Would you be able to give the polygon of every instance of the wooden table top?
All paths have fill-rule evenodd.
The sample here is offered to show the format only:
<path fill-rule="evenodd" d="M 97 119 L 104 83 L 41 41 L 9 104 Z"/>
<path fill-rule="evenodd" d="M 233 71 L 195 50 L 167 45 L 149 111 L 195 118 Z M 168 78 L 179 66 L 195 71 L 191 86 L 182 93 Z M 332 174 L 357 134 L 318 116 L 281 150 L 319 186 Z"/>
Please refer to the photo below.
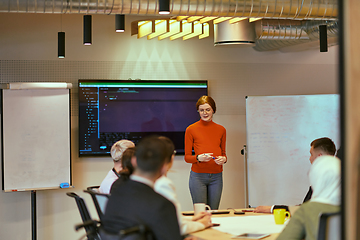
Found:
<path fill-rule="evenodd" d="M 191 236 L 194 236 L 198 238 L 197 240 L 234 240 L 232 237 L 233 235 L 216 230 L 216 227 L 212 227 L 193 233 L 191 233 Z M 213 214 L 212 216 L 213 218 L 218 217 L 222 217 L 241 216 L 245 216 L 243 215 L 236 215 L 234 214 L 234 210 L 230 210 L 230 213 L 226 214 Z M 279 234 L 280 233 L 277 233 L 261 239 L 265 240 L 275 240 Z M 260 213 L 246 212 L 245 214 L 246 216 L 255 215 L 264 215 L 264 213 Z M 243 209 L 235 209 L 235 211 L 240 211 Z M 247 240 L 249 239 L 239 238 L 237 239 L 242 239 Z M 192 213 L 190 212 L 183 212 L 186 213 Z"/>

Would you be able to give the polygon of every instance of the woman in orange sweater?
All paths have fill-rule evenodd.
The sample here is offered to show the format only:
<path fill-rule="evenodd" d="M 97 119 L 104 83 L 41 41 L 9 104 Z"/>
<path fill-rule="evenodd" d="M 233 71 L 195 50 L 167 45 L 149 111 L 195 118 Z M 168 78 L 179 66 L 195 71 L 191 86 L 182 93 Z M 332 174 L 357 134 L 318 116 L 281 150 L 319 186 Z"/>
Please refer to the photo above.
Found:
<path fill-rule="evenodd" d="M 206 203 L 213 209 L 218 209 L 221 197 L 223 185 L 223 176 L 222 178 L 223 164 L 227 161 L 225 148 L 226 142 L 226 129 L 222 126 L 213 122 L 212 119 L 213 115 L 216 111 L 215 101 L 210 96 L 202 96 L 197 102 L 196 107 L 201 119 L 187 127 L 185 134 L 185 161 L 192 164 L 189 181 L 189 187 L 193 203 Z M 194 149 L 195 155 L 192 155 L 192 150 Z"/>

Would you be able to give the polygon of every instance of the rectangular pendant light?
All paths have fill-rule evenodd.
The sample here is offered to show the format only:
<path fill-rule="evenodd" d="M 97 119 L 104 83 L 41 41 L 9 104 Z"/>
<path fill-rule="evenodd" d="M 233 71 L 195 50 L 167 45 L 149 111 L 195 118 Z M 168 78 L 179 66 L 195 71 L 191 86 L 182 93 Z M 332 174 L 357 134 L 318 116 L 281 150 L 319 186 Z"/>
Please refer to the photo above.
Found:
<path fill-rule="evenodd" d="M 92 16 L 90 15 L 84 15 L 83 22 L 84 27 L 83 36 L 83 40 L 84 40 L 83 44 L 86 45 L 91 45 L 92 43 Z"/>
<path fill-rule="evenodd" d="M 58 32 L 58 58 L 64 58 L 65 56 L 65 32 Z"/>
<path fill-rule="evenodd" d="M 327 25 L 319 25 L 319 32 L 320 48 L 320 52 L 328 52 L 328 48 L 327 35 Z"/>
<path fill-rule="evenodd" d="M 115 28 L 116 32 L 124 32 L 125 30 L 125 15 L 121 14 L 116 14 L 115 17 Z"/>
<path fill-rule="evenodd" d="M 159 0 L 159 14 L 164 14 L 162 15 L 169 14 L 170 14 L 170 0 Z"/>

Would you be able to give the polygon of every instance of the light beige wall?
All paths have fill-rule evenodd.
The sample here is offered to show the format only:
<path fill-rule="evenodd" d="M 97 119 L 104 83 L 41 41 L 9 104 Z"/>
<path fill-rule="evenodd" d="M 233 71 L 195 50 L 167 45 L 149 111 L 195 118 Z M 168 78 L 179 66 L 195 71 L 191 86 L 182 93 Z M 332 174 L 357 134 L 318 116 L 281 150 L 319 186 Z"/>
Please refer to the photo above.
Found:
<path fill-rule="evenodd" d="M 0 82 L 27 81 L 64 81 L 73 83 L 75 87 L 71 93 L 72 139 L 72 164 L 74 191 L 85 198 L 93 216 L 96 216 L 91 200 L 82 190 L 91 185 L 98 185 L 112 166 L 110 158 L 79 158 L 77 154 L 78 148 L 78 135 L 77 80 L 89 78 L 98 79 L 172 79 L 177 80 L 196 79 L 209 81 L 209 94 L 216 99 L 218 110 L 213 120 L 223 125 L 227 130 L 227 148 L 228 162 L 224 167 L 224 189 L 220 208 L 237 208 L 244 207 L 244 178 L 243 157 L 239 152 L 246 142 L 245 96 L 254 95 L 273 95 L 304 94 L 337 93 L 337 47 L 331 47 L 328 53 L 320 53 L 316 50 L 292 53 L 282 53 L 278 51 L 266 52 L 257 52 L 250 48 L 213 48 L 213 37 L 201 40 L 193 39 L 189 40 L 163 41 L 140 39 L 130 35 L 130 22 L 141 18 L 134 16 L 126 16 L 126 33 L 117 35 L 114 31 L 114 16 L 98 15 L 93 17 L 93 46 L 82 46 L 82 15 L 62 15 L 62 30 L 66 32 L 66 58 L 61 60 L 57 59 L 57 33 L 60 29 L 61 16 L 40 14 L 12 14 L 0 13 Z M 68 190 L 37 191 L 38 223 L 38 239 L 78 239 L 84 232 L 74 232 L 74 225 L 81 222 L 74 200 L 64 195 Z M 0 193 L 0 239 L 22 239 L 31 237 L 30 206 L 30 193 Z M 190 166 L 184 162 L 182 156 L 177 156 L 173 169 L 169 175 L 175 183 L 178 196 L 184 210 L 191 210 L 191 200 L 188 188 L 188 177 Z"/>

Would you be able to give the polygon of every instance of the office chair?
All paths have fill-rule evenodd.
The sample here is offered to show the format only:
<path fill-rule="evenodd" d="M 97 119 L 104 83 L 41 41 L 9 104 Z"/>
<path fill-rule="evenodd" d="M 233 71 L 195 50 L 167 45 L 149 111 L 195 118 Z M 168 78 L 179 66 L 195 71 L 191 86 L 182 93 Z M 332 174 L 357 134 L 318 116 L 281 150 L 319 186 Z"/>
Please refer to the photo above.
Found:
<path fill-rule="evenodd" d="M 98 233 L 99 224 L 101 224 L 99 222 L 92 219 L 89 212 L 87 207 L 83 198 L 82 198 L 75 193 L 73 192 L 69 192 L 68 191 L 67 196 L 74 198 L 76 202 L 83 224 L 77 225 L 75 228 L 77 232 L 82 226 L 85 230 L 86 234 L 88 240 L 99 240 L 101 239 Z"/>
<path fill-rule="evenodd" d="M 143 225 L 139 225 L 137 226 L 128 228 L 120 231 L 119 234 L 110 234 L 100 227 L 99 230 L 99 235 L 102 240 L 152 240 L 154 239 L 150 230 Z M 84 192 L 89 193 L 92 198 L 101 222 L 103 219 L 103 215 L 105 211 L 106 205 L 111 194 L 106 194 L 98 192 L 99 186 L 92 186 L 87 188 Z M 81 225 L 78 225 L 78 227 L 82 227 L 88 225 L 92 225 L 93 223 L 91 220 Z"/>
<path fill-rule="evenodd" d="M 341 224 L 340 220 L 341 216 L 339 211 L 335 213 L 322 213 L 320 216 L 319 225 L 318 236 L 317 240 L 339 240 L 342 238 L 340 237 L 341 233 L 340 228 Z"/>
<path fill-rule="evenodd" d="M 91 196 L 97 212 L 100 220 L 101 222 L 103 219 L 103 214 L 104 214 L 107 203 L 110 196 L 110 194 L 106 194 L 98 192 L 98 190 L 99 186 L 91 186 L 93 187 L 89 187 L 83 192 L 89 193 Z"/>
<path fill-rule="evenodd" d="M 107 233 L 104 229 L 100 229 L 100 235 L 102 240 L 154 240 L 153 236 L 150 230 L 145 226 L 141 224 L 140 225 L 132 227 L 122 230 L 120 230 L 119 234 L 111 234 Z"/>

